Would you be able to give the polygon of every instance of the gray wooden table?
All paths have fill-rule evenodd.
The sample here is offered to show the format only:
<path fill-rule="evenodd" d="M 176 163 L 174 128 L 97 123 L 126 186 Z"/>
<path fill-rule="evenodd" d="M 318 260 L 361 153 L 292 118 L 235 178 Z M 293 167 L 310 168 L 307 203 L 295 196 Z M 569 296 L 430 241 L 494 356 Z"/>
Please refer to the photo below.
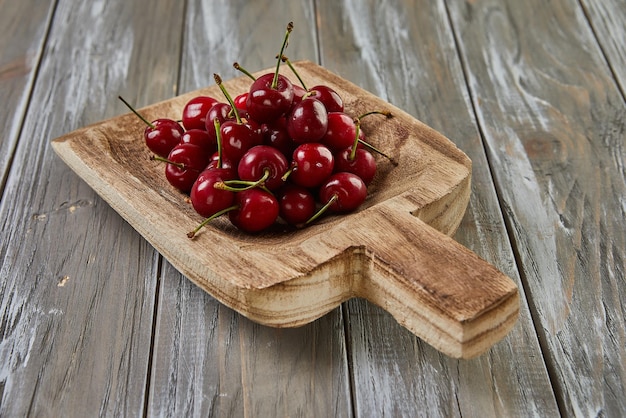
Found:
<path fill-rule="evenodd" d="M 0 103 L 0 304 L 0 416 L 317 416 L 618 417 L 626 415 L 626 167 L 626 30 L 625 0 L 309 1 L 253 1 L 0 0 Z M 520 319 L 512 332 L 487 353 L 473 360 L 455 360 L 442 355 L 397 324 L 384 310 L 355 299 L 303 328 L 278 330 L 254 324 L 199 290 L 179 273 L 52 152 L 50 140 L 76 129 L 126 112 L 118 94 L 140 107 L 211 84 L 214 71 L 226 78 L 238 75 L 230 65 L 236 60 L 253 70 L 271 67 L 284 26 L 291 19 L 296 25 L 289 47 L 289 57 L 314 61 L 399 107 L 448 136 L 474 161 L 471 205 L 455 238 L 517 281 L 522 295 Z"/>

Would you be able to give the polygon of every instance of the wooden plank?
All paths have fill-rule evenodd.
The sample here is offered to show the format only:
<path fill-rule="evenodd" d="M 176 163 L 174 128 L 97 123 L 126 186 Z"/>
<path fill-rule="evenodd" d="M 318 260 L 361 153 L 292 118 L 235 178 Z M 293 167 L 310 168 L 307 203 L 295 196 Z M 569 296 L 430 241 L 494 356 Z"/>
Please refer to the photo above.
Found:
<path fill-rule="evenodd" d="M 455 238 L 500 268 L 511 277 L 519 281 L 487 162 L 477 129 L 445 8 L 442 2 L 372 2 L 367 7 L 364 3 L 320 1 L 318 7 L 323 65 L 397 105 L 452 139 L 473 161 L 473 183 L 470 204 Z M 487 354 L 470 361 L 458 361 L 442 356 L 396 325 L 389 315 L 371 304 L 356 301 L 348 303 L 349 355 L 353 363 L 355 410 L 362 416 L 507 416 L 558 415 L 558 410 L 545 367 L 540 360 L 541 354 L 527 306 L 523 299 L 520 320 L 511 334 Z"/>
<path fill-rule="evenodd" d="M 342 317 L 339 309 L 310 324 L 295 329 L 279 330 L 254 324 L 212 298 L 166 263 L 164 267 L 160 296 L 148 414 L 158 416 L 211 415 L 254 416 L 298 416 L 314 414 L 320 416 L 349 416 L 351 404 Z M 272 66 L 289 18 L 295 25 L 287 53 L 295 59 L 316 58 L 315 19 L 312 2 L 266 1 L 223 1 L 210 3 L 193 1 L 188 4 L 180 90 L 186 92 L 214 85 L 212 74 L 219 73 L 225 80 L 239 75 L 231 66 L 234 61 L 253 71 Z"/>
<path fill-rule="evenodd" d="M 624 23 L 626 20 L 626 3 L 622 0 L 584 0 L 580 2 L 583 7 L 599 43 L 611 69 L 621 89 L 622 95 L 626 95 L 626 41 L 626 29 Z"/>
<path fill-rule="evenodd" d="M 504 2 L 486 0 L 469 3 L 450 2 L 449 6 L 479 121 L 520 264 L 521 271 L 545 349 L 562 414 L 566 416 L 621 416 L 626 409 L 626 360 L 624 269 L 624 251 L 626 240 L 624 201 L 626 182 L 624 143 L 625 104 L 578 1 L 557 1 Z"/>
<path fill-rule="evenodd" d="M 3 132 L 0 136 L 0 197 L 2 192 L 18 139 L 23 120 L 28 104 L 29 95 L 35 79 L 37 67 L 42 53 L 45 40 L 56 1 L 41 2 L 37 1 L 29 1 L 15 2 L 8 0 L 1 0 L 0 7 L 5 12 L 0 15 L 0 25 L 7 36 L 0 37 L 0 50 L 2 54 L 0 58 L 0 103 L 3 103 L 4 110 L 0 115 L 0 126 Z"/>
<path fill-rule="evenodd" d="M 152 62 L 177 62 L 179 55 L 179 39 L 153 23 L 167 21 L 171 30 L 180 33 L 182 18 L 178 1 L 160 1 L 149 4 L 134 2 L 85 2 L 59 1 L 53 23 L 0 210 L 0 266 L 1 323 L 0 375 L 2 394 L 1 416 L 40 416 L 141 415 L 145 402 L 158 266 L 156 252 L 57 157 L 49 147 L 49 140 L 62 134 L 121 112 L 125 107 L 115 98 L 128 86 L 145 82 L 152 87 L 144 96 L 150 102 L 169 95 L 177 72 L 153 74 Z"/>

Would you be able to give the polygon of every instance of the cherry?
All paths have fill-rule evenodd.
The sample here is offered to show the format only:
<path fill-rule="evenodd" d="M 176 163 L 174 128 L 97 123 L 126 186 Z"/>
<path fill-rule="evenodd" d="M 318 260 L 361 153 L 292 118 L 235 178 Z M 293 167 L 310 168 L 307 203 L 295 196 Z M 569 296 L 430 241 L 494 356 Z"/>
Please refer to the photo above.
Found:
<path fill-rule="evenodd" d="M 367 194 L 367 189 L 362 179 L 355 174 L 344 172 L 340 172 L 332 175 L 320 188 L 319 194 L 322 204 L 333 203 L 328 207 L 331 211 L 343 213 L 352 211 L 356 209 L 365 201 Z"/>
<path fill-rule="evenodd" d="M 229 159 L 236 164 L 247 151 L 254 146 L 262 144 L 261 128 L 256 122 L 244 123 L 230 95 L 222 84 L 222 78 L 218 75 L 214 73 L 214 78 L 216 83 L 220 88 L 230 104 L 235 116 L 235 121 L 228 120 L 222 124 L 220 129 L 221 141 L 221 151 L 223 156 Z"/>
<path fill-rule="evenodd" d="M 215 136 L 214 122 L 216 118 L 221 124 L 227 121 L 231 120 L 235 120 L 235 117 L 231 107 L 228 103 L 218 102 L 213 105 L 208 112 L 206 116 L 205 124 L 205 128 L 210 135 L 212 131 Z"/>
<path fill-rule="evenodd" d="M 204 169 L 208 162 L 208 157 L 199 146 L 188 143 L 182 143 L 173 148 L 166 159 L 159 157 L 152 157 L 156 160 L 166 162 L 165 175 L 170 184 L 183 192 L 188 193 L 191 189 L 198 176 Z"/>
<path fill-rule="evenodd" d="M 238 167 L 238 175 L 240 180 L 256 182 L 263 179 L 261 183 L 270 190 L 275 190 L 284 184 L 282 177 L 287 172 L 289 165 L 288 161 L 282 153 L 274 147 L 263 145 L 258 145 L 249 149 L 239 162 Z"/>
<path fill-rule="evenodd" d="M 287 57 L 283 55 L 281 60 L 287 64 L 298 79 L 302 87 L 294 85 L 294 104 L 306 98 L 314 98 L 322 102 L 328 112 L 343 112 L 344 108 L 343 101 L 337 92 L 328 86 L 322 85 L 315 86 L 309 89 L 307 89 L 305 84 L 298 72 Z"/>
<path fill-rule="evenodd" d="M 332 153 L 325 145 L 318 143 L 306 143 L 297 147 L 294 151 L 292 157 L 291 169 L 286 174 L 283 178 L 288 177 L 293 183 L 303 187 L 313 188 L 321 184 L 332 174 L 334 166 L 334 158 Z"/>
<path fill-rule="evenodd" d="M 318 142 L 326 133 L 328 126 L 328 114 L 322 102 L 316 99 L 308 98 L 294 105 L 287 119 L 287 130 L 293 141 L 300 144 L 308 142 Z"/>
<path fill-rule="evenodd" d="M 192 205 L 198 214 L 204 217 L 208 217 L 212 216 L 218 212 L 229 207 L 233 204 L 235 196 L 233 192 L 219 189 L 214 187 L 215 183 L 224 181 L 219 170 L 220 169 L 207 169 L 202 172 L 194 183 L 190 193 L 190 198 Z"/>
<path fill-rule="evenodd" d="M 262 124 L 262 135 L 264 144 L 277 148 L 283 155 L 288 156 L 292 155 L 293 152 L 297 145 L 291 138 L 287 130 L 287 123 L 285 117 L 282 117 L 271 123 Z"/>
<path fill-rule="evenodd" d="M 208 155 L 213 154 L 217 149 L 217 143 L 215 137 L 210 135 L 206 130 L 194 129 L 189 129 L 183 134 L 181 138 L 180 143 L 188 143 L 192 144 L 197 145 Z"/>
<path fill-rule="evenodd" d="M 308 189 L 290 184 L 289 184 L 279 191 L 279 213 L 281 218 L 291 225 L 299 226 L 305 223 L 315 213 L 316 205 L 315 199 L 313 195 Z"/>
<path fill-rule="evenodd" d="M 234 101 L 235 105 L 240 112 L 242 112 L 247 113 L 247 109 L 246 104 L 248 96 L 248 93 L 243 93 L 235 97 Z"/>
<path fill-rule="evenodd" d="M 243 231 L 251 233 L 259 232 L 270 227 L 275 222 L 278 217 L 279 211 L 279 205 L 277 199 L 270 193 L 258 188 L 254 188 L 236 193 L 235 198 L 235 203 L 236 209 L 228 212 L 231 223 Z"/>
<path fill-rule="evenodd" d="M 342 112 L 328 112 L 328 123 L 327 130 L 321 141 L 324 144 L 334 151 L 338 151 L 352 146 L 357 135 L 355 122 L 352 117 Z"/>
<path fill-rule="evenodd" d="M 279 73 L 281 60 L 279 57 L 275 72 L 263 75 L 255 80 L 250 87 L 246 106 L 249 116 L 253 119 L 261 123 L 271 122 L 283 115 L 289 110 L 292 104 L 294 95 L 293 86 L 290 80 Z M 289 36 L 293 28 L 293 23 L 289 21 L 281 49 L 278 56 L 282 57 L 283 52 L 287 44 Z"/>
<path fill-rule="evenodd" d="M 206 120 L 207 114 L 213 105 L 218 102 L 216 99 L 208 96 L 196 96 L 187 102 L 182 111 L 182 123 L 185 129 L 206 129 Z"/>
<path fill-rule="evenodd" d="M 144 131 L 144 140 L 149 150 L 161 157 L 166 158 L 172 149 L 179 143 L 184 132 L 183 127 L 177 122 L 171 119 L 163 118 L 157 119 L 151 122 L 146 119 L 140 114 L 124 99 L 120 96 L 117 97 L 137 116 L 147 125 Z"/>
<path fill-rule="evenodd" d="M 329 87 L 324 85 L 318 85 L 309 89 L 308 97 L 316 99 L 322 102 L 328 112 L 343 112 L 344 110 L 343 100 L 336 91 Z"/>
<path fill-rule="evenodd" d="M 319 218 L 323 214 L 327 211 L 331 211 L 337 213 L 346 213 L 356 210 L 365 200 L 367 196 L 367 189 L 365 184 L 360 177 L 354 174 L 345 172 L 340 172 L 332 175 L 319 189 L 319 197 L 321 202 L 324 206 L 313 215 L 306 223 L 308 224 Z"/>
<path fill-rule="evenodd" d="M 375 175 L 377 167 L 376 160 L 370 152 L 362 148 L 352 149 L 354 148 L 346 148 L 335 155 L 335 161 L 334 172 L 349 172 L 355 174 L 361 178 L 366 185 L 369 185 L 373 179 Z"/>

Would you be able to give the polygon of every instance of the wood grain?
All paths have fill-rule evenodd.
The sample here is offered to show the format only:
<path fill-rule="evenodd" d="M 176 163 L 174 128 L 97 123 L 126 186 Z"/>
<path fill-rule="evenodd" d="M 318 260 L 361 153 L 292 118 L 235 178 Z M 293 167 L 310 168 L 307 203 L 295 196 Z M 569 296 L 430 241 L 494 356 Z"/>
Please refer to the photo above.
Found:
<path fill-rule="evenodd" d="M 0 383 L 2 399 L 0 416 L 85 416 L 96 415 L 127 416 L 140 415 L 145 402 L 159 255 L 55 155 L 49 145 L 52 138 L 82 126 L 116 115 L 119 104 L 116 97 L 124 88 L 148 77 L 150 69 L 140 65 L 132 68 L 129 63 L 151 62 L 150 54 L 169 42 L 169 35 L 153 25 L 151 21 L 176 21 L 178 2 L 159 1 L 148 7 L 128 2 L 88 2 L 58 1 L 34 86 L 0 209 L 0 278 L 1 311 L 0 328 Z M 166 83 L 153 83 L 151 101 L 171 94 Z M 161 59 L 177 59 L 179 50 L 160 49 Z M 39 14 L 40 2 L 24 2 L 20 6 L 30 3 L 34 18 Z M 19 22 L 29 26 L 27 17 Z"/>
<path fill-rule="evenodd" d="M 447 136 L 472 159 L 472 191 L 468 208 L 454 238 L 488 260 L 519 283 L 519 277 L 473 111 L 445 5 L 441 2 L 388 1 L 365 6 L 361 3 L 325 1 L 319 4 L 322 63 L 352 81 L 397 105 Z M 485 354 L 470 361 L 460 361 L 444 357 L 395 324 L 394 319 L 384 311 L 361 300 L 352 300 L 347 304 L 350 356 L 353 364 L 355 409 L 357 416 L 455 416 L 534 416 L 539 411 L 548 416 L 557 416 L 559 412 L 542 356 L 523 293 L 519 321 L 509 335 Z"/>
<path fill-rule="evenodd" d="M 566 416 L 620 416 L 625 409 L 626 377 L 625 301 L 623 292 L 625 235 L 623 198 L 626 194 L 624 139 L 625 104 L 580 5 L 574 1 L 534 2 L 524 6 L 515 2 L 478 1 L 472 4 L 450 3 L 451 18 L 456 29 L 474 104 L 481 127 L 521 269 L 562 411 Z"/>
<path fill-rule="evenodd" d="M 389 104 L 309 62 L 298 62 L 300 76 L 309 85 L 326 83 L 334 86 L 343 99 L 347 113 L 356 115 L 365 113 L 369 107 L 392 110 L 394 117 L 384 123 L 367 122 L 362 125 L 371 141 L 389 152 L 398 165 L 381 165 L 378 178 L 369 186 L 369 198 L 357 218 L 370 221 L 360 228 L 351 224 L 350 218 L 332 217 L 316 226 L 286 233 L 280 230 L 256 236 L 246 236 L 237 232 L 225 222 L 216 222 L 201 236 L 190 242 L 182 228 L 192 229 L 200 220 L 181 195 L 168 186 L 158 162 L 148 165 L 140 125 L 132 113 L 69 134 L 54 141 L 55 151 L 173 264 L 199 286 L 229 306 L 260 323 L 277 326 L 297 326 L 310 322 L 331 310 L 352 295 L 370 297 L 343 279 L 346 275 L 359 274 L 361 266 L 352 271 L 352 248 L 363 248 L 388 267 L 377 270 L 382 290 L 387 286 L 409 286 L 411 290 L 385 306 L 406 326 L 439 349 L 454 357 L 471 357 L 481 353 L 510 330 L 517 316 L 517 288 L 508 278 L 452 241 L 438 237 L 422 222 L 398 225 L 394 230 L 415 229 L 429 240 L 409 236 L 383 252 L 387 228 L 377 229 L 375 220 L 379 218 L 406 220 L 421 216 L 424 208 L 426 217 L 448 234 L 456 230 L 468 198 L 470 171 L 469 159 L 444 137 Z M 189 93 L 142 110 L 148 119 L 175 116 L 191 97 L 200 94 L 217 97 L 219 90 L 214 86 L 207 89 Z M 245 91 L 250 81 L 246 77 L 240 77 L 224 84 L 235 95 Z M 404 306 L 413 304 L 427 309 L 418 315 L 410 315 Z M 371 297 L 376 302 L 391 298 L 390 294 Z M 405 297 L 412 293 L 416 295 L 409 303 Z M 409 257 L 413 251 L 423 257 Z M 412 271 L 417 266 L 424 266 L 423 270 Z M 428 252 L 422 249 L 429 242 Z"/>
<path fill-rule="evenodd" d="M 0 37 L 0 50 L 2 54 L 0 58 L 0 102 L 4 105 L 4 110 L 0 115 L 0 126 L 4 128 L 0 139 L 0 196 L 1 196 L 8 172 L 10 162 L 13 156 L 28 103 L 29 94 L 34 83 L 36 72 L 42 53 L 55 4 L 55 1 L 40 2 L 32 1 L 14 2 L 4 0 L 0 2 L 0 7 L 7 12 L 0 14 L 0 27 L 4 27 L 5 33 L 12 35 Z"/>

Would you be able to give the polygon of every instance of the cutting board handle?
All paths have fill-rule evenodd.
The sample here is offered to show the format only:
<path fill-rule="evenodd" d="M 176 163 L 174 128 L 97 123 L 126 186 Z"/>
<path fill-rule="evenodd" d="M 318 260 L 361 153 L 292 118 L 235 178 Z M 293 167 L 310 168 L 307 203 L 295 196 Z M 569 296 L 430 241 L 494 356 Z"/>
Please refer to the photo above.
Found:
<path fill-rule="evenodd" d="M 519 298 L 517 286 L 511 279 L 467 248 L 413 216 L 410 211 L 386 205 L 378 208 L 376 216 L 363 216 L 361 226 L 352 225 L 352 233 L 360 235 L 354 239 L 363 243 L 362 250 L 370 264 L 353 287 L 356 296 L 364 298 L 380 306 L 394 316 L 399 323 L 444 353 L 456 358 L 470 358 L 482 353 L 507 334 L 516 322 L 519 310 Z"/>

